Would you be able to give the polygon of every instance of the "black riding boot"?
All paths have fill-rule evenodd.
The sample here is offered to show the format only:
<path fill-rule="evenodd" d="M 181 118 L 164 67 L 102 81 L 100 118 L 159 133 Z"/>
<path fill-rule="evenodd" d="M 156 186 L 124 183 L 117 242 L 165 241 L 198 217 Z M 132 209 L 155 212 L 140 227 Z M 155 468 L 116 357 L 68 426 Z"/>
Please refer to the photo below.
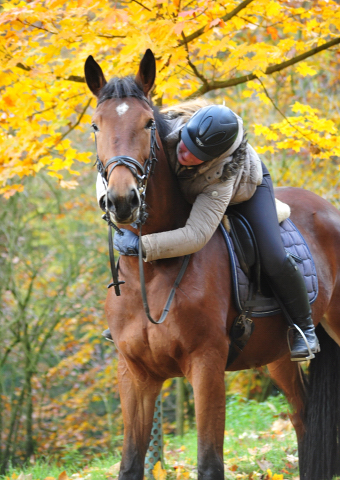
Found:
<path fill-rule="evenodd" d="M 107 340 L 113 343 L 115 342 L 113 340 L 109 329 L 106 329 L 106 330 L 102 332 L 102 336 Z"/>
<path fill-rule="evenodd" d="M 287 255 L 279 274 L 269 277 L 272 283 L 276 294 L 285 306 L 287 311 L 293 322 L 298 327 L 303 331 L 312 353 L 314 354 L 320 351 L 320 347 L 315 331 L 311 316 L 311 311 L 305 284 L 301 273 L 292 257 Z M 304 340 L 298 329 L 295 329 L 293 343 L 291 347 L 291 361 L 304 361 L 311 355 Z"/>

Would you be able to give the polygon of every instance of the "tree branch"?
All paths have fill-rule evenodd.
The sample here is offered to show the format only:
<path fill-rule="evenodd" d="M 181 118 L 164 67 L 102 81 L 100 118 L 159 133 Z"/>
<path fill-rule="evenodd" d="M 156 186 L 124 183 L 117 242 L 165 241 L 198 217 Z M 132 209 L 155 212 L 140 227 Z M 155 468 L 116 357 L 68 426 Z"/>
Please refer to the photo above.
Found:
<path fill-rule="evenodd" d="M 56 143 L 54 146 L 58 145 L 66 136 L 80 124 L 81 120 L 89 106 L 92 100 L 92 97 L 91 97 L 86 104 L 83 110 L 79 116 L 77 120 L 61 137 Z"/>
<path fill-rule="evenodd" d="M 203 85 L 208 85 L 207 79 L 198 71 L 196 67 L 191 61 L 189 55 L 189 49 L 187 44 L 186 37 L 183 31 L 182 32 L 182 36 L 184 43 L 185 48 L 187 53 L 187 60 L 189 65 L 197 78 L 198 78 L 202 81 Z"/>
<path fill-rule="evenodd" d="M 263 74 L 269 75 L 278 72 L 303 60 L 331 47 L 335 45 L 340 44 L 340 36 L 334 39 L 329 41 L 318 47 L 313 48 L 302 54 L 296 56 L 284 62 L 277 64 L 272 65 L 266 68 Z M 215 90 L 221 88 L 226 88 L 244 83 L 258 78 L 257 74 L 250 74 L 234 78 L 224 81 L 214 81 L 210 83 L 204 84 L 195 92 L 188 97 L 188 99 L 195 98 L 204 94 L 210 91 Z"/>
<path fill-rule="evenodd" d="M 26 117 L 27 119 L 28 120 L 36 115 L 45 113 L 46 112 L 54 109 L 58 107 L 59 105 L 57 102 L 56 104 L 50 107 L 43 110 L 37 111 Z M 83 93 L 79 93 L 77 94 L 72 96 L 64 99 L 60 99 L 64 102 L 68 102 L 67 101 L 77 97 L 79 96 L 83 96 L 85 94 Z"/>
<path fill-rule="evenodd" d="M 340 43 L 340 37 L 336 37 L 320 46 L 312 48 L 306 52 L 281 63 L 269 66 L 264 72 L 267 75 L 280 71 L 320 52 L 328 49 Z M 203 82 L 203 85 L 197 91 L 190 95 L 187 99 L 191 99 L 203 95 L 207 92 L 221 88 L 226 88 L 244 83 L 258 78 L 256 74 L 251 73 L 246 75 L 234 78 L 224 81 Z M 71 75 L 65 78 L 58 76 L 56 79 L 76 82 L 81 83 L 85 83 L 85 77 L 75 75 Z M 194 34 L 192 34 L 179 42 L 179 45 L 184 46 L 192 40 Z M 32 68 L 24 65 L 21 63 L 17 63 L 16 66 L 26 71 L 32 70 Z M 245 3 L 249 4 L 252 0 L 245 0 L 238 8 Z M 232 14 L 236 9 L 229 14 L 231 19 Z"/>
<path fill-rule="evenodd" d="M 247 7 L 248 5 L 254 1 L 255 0 L 245 0 L 239 4 L 236 8 L 222 17 L 221 16 L 221 20 L 225 21 L 225 22 L 229 20 L 233 17 L 240 11 Z M 188 43 L 200 36 L 207 31 L 211 29 L 210 24 L 206 24 L 206 25 L 197 30 L 197 31 L 186 37 L 186 42 L 184 42 L 184 40 L 179 41 L 178 46 L 182 46 L 186 43 Z"/>
<path fill-rule="evenodd" d="M 7 347 L 2 358 L 0 362 L 0 367 L 2 368 L 5 364 L 8 356 L 11 352 L 12 350 L 19 342 L 20 341 L 19 338 L 16 338 L 11 344 L 11 345 Z"/>
<path fill-rule="evenodd" d="M 46 32 L 55 35 L 57 35 L 57 32 L 54 32 L 42 27 L 40 27 L 38 26 L 25 21 L 23 21 L 18 18 L 17 17 L 17 21 L 18 21 L 24 25 L 30 27 L 45 31 Z"/>
<path fill-rule="evenodd" d="M 59 80 L 73 81 L 74 82 L 85 83 L 85 78 L 80 76 L 75 75 L 71 75 L 68 77 L 64 78 L 60 76 L 57 76 L 56 79 Z M 26 71 L 31 71 L 32 69 L 31 67 L 23 65 L 22 63 L 17 63 L 16 66 L 17 67 Z"/>
<path fill-rule="evenodd" d="M 126 35 L 108 35 L 102 34 L 98 34 L 95 36 L 102 38 L 111 38 L 109 39 L 118 38 L 126 38 Z"/>
<path fill-rule="evenodd" d="M 152 11 L 152 10 L 144 5 L 140 2 L 136 0 L 132 0 L 132 2 L 136 3 L 142 7 L 150 12 Z"/>
<path fill-rule="evenodd" d="M 289 125 L 293 128 L 304 138 L 309 141 L 314 146 L 314 142 L 306 135 L 295 125 L 290 122 L 290 121 L 286 116 L 277 106 L 273 100 L 270 96 L 266 88 L 261 79 L 258 79 L 259 83 L 260 82 L 265 94 L 272 104 L 275 110 L 286 120 Z"/>

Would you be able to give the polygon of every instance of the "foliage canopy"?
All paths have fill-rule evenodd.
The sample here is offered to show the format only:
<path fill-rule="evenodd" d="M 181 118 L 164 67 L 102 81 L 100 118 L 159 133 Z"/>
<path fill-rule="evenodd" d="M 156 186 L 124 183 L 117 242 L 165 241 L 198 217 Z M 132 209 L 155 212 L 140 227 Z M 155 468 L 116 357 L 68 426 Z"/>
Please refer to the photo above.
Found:
<path fill-rule="evenodd" d="M 101 0 L 44 0 L 10 0 L 1 4 L 0 23 L 1 94 L 0 107 L 0 170 L 1 192 L 7 197 L 24 188 L 20 180 L 26 175 L 34 175 L 43 168 L 59 180 L 61 187 L 76 186 L 74 161 L 89 162 L 91 152 L 75 148 L 68 135 L 74 130 L 86 131 L 90 119 L 89 107 L 95 105 L 84 83 L 83 66 L 88 55 L 93 54 L 108 76 L 125 75 L 136 71 L 141 54 L 150 47 L 157 57 L 157 86 L 154 92 L 154 101 L 159 104 L 169 104 L 199 95 L 218 96 L 239 113 L 252 111 L 249 124 L 256 124 L 254 134 L 262 136 L 260 152 L 276 153 L 280 150 L 304 153 L 306 158 L 323 162 L 339 156 L 337 84 L 339 80 L 337 54 L 340 41 L 340 5 L 332 0 L 295 1 L 291 0 L 227 0 L 223 2 L 212 0 L 131 0 L 116 2 Z"/>

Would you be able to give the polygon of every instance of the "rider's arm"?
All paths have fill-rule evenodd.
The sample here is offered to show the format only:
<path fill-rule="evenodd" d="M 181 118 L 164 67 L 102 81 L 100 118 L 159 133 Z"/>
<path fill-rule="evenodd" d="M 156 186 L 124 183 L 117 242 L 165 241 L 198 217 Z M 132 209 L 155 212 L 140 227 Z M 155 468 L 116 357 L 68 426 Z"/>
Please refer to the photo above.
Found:
<path fill-rule="evenodd" d="M 193 253 L 203 248 L 210 239 L 220 223 L 233 193 L 234 177 L 225 182 L 207 186 L 197 197 L 193 205 L 188 219 L 185 226 L 175 230 L 147 235 L 142 236 L 143 251 L 145 251 L 145 261 L 151 261 L 163 258 L 168 258 L 180 256 Z"/>

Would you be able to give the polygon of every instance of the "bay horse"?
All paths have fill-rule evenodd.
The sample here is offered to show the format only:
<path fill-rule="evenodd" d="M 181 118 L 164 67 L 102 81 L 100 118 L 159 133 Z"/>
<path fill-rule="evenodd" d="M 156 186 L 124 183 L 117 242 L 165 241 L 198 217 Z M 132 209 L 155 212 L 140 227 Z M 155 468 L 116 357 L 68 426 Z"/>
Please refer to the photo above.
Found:
<path fill-rule="evenodd" d="M 205 247 L 192 255 L 165 322 L 157 326 L 149 322 L 143 309 L 137 257 L 121 256 L 119 266 L 120 279 L 126 282 L 121 287 L 121 296 L 116 296 L 112 288 L 108 290 L 105 308 L 108 324 L 119 355 L 118 378 L 124 425 L 124 438 L 119 480 L 142 480 L 145 456 L 149 442 L 155 402 L 164 381 L 169 378 L 185 376 L 193 386 L 198 438 L 198 480 L 224 480 L 223 443 L 225 424 L 225 390 L 224 377 L 230 342 L 229 333 L 232 322 L 238 314 L 233 302 L 228 253 L 219 228 Z M 339 312 L 340 290 L 340 213 L 330 203 L 311 192 L 293 188 L 276 189 L 276 197 L 291 206 L 291 217 L 308 243 L 314 258 L 318 276 L 319 294 L 312 308 L 314 323 L 323 325 L 317 328 L 322 350 L 310 364 L 310 380 L 305 379 L 299 364 L 291 361 L 287 341 L 287 324 L 282 316 L 254 318 L 255 332 L 241 354 L 228 369 L 234 371 L 267 365 L 272 379 L 285 394 L 292 407 L 291 419 L 298 438 L 300 475 L 302 480 L 331 480 L 334 475 L 340 475 L 340 381 L 340 323 Z M 148 180 L 146 196 L 148 218 L 142 229 L 142 235 L 175 229 L 184 226 L 190 210 L 180 191 L 177 181 L 168 164 L 164 139 L 167 132 L 166 119 L 151 105 L 150 94 L 156 75 L 155 59 L 152 51 L 147 49 L 135 77 L 116 78 L 107 83 L 100 67 L 90 55 L 85 63 L 86 84 L 99 100 L 93 118 L 93 126 L 96 132 L 97 154 L 105 169 L 111 157 L 123 156 L 137 160 L 142 166 L 149 157 L 151 126 L 155 121 L 158 146 L 156 168 Z M 132 169 L 120 164 L 110 172 L 107 195 L 108 208 L 120 227 L 128 228 L 137 233 L 130 224 L 137 220 L 141 204 L 138 182 Z M 159 318 L 170 290 L 182 264 L 180 257 L 145 263 L 145 283 L 151 312 L 154 318 Z"/>

